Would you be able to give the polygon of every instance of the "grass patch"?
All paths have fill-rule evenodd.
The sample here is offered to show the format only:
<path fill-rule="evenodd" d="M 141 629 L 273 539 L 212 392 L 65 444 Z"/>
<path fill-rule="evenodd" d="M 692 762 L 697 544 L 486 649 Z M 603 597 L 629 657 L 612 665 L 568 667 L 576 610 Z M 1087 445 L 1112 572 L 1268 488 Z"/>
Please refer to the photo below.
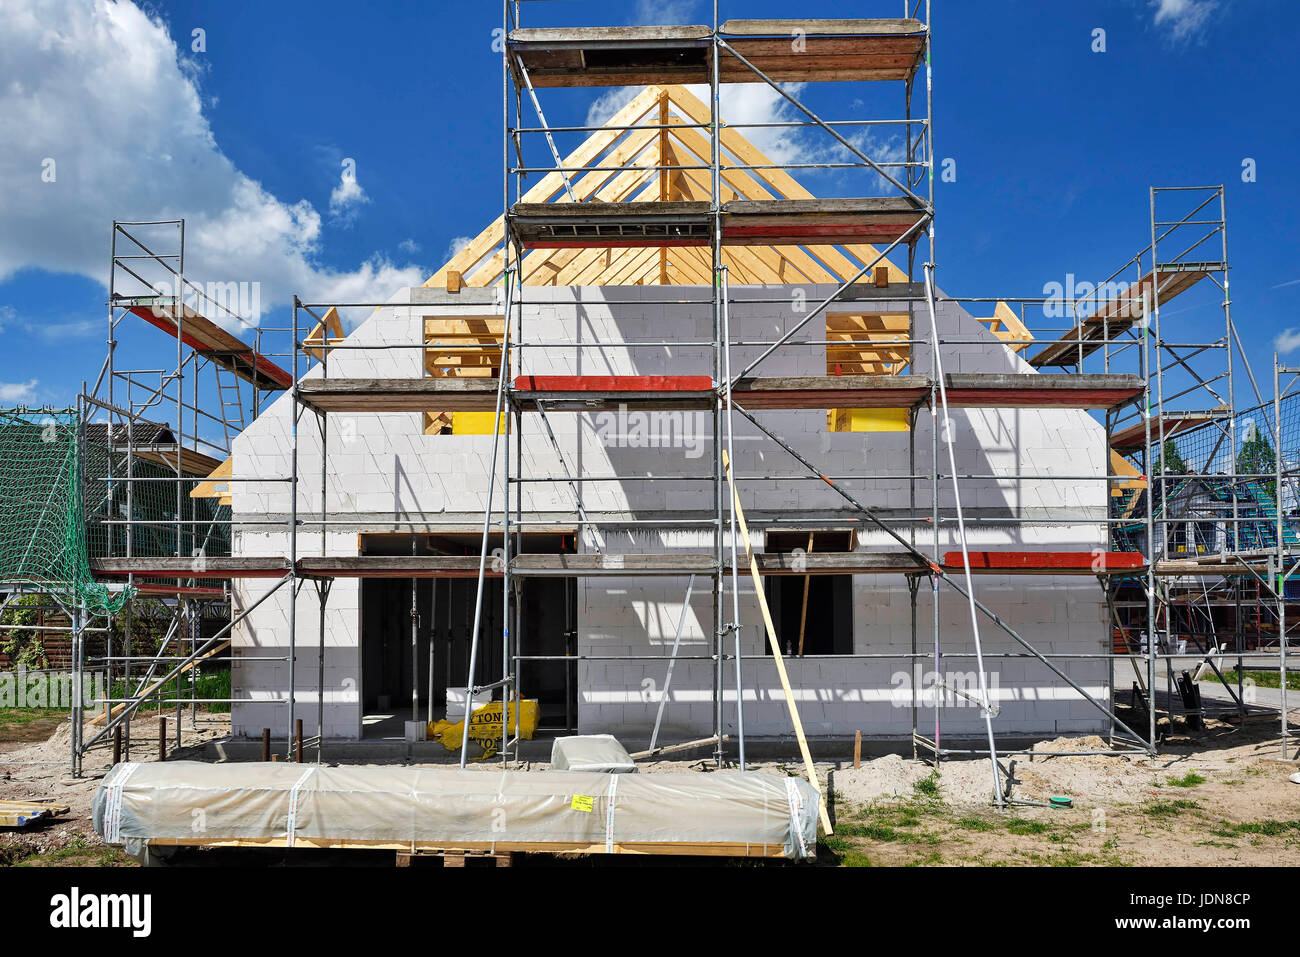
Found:
<path fill-rule="evenodd" d="M 852 849 L 852 844 L 843 837 L 837 834 L 825 835 L 821 840 L 822 845 L 833 852 L 842 855 Z"/>
<path fill-rule="evenodd" d="M 1263 836 L 1270 837 L 1283 836 L 1293 832 L 1300 832 L 1300 820 L 1283 821 L 1267 819 L 1266 820 L 1236 824 L 1225 821 L 1221 822 L 1220 827 L 1210 832 L 1213 836 L 1225 838 L 1237 838 L 1247 836 Z"/>
<path fill-rule="evenodd" d="M 1189 771 L 1184 777 L 1168 779 L 1167 784 L 1172 787 L 1187 788 L 1196 786 L 1205 782 L 1207 779 L 1193 771 Z"/>
<path fill-rule="evenodd" d="M 913 790 L 919 795 L 932 800 L 940 798 L 940 785 L 938 772 L 934 771 L 929 775 L 913 784 Z"/>
<path fill-rule="evenodd" d="M 842 824 L 837 824 L 836 835 L 846 836 L 861 837 L 882 841 L 893 841 L 897 835 L 893 828 L 883 824 L 875 823 L 861 823 L 850 822 Z"/>
<path fill-rule="evenodd" d="M 1017 835 L 1038 835 L 1048 832 L 1048 825 L 1042 822 L 1021 818 L 1012 818 L 1005 823 L 1005 828 L 1009 833 Z"/>
<path fill-rule="evenodd" d="M 1170 817 L 1179 815 L 1188 810 L 1197 810 L 1202 807 L 1198 802 L 1184 799 L 1177 799 L 1173 800 L 1156 802 L 1142 809 L 1144 814 L 1155 817 Z"/>
<path fill-rule="evenodd" d="M 1246 670 L 1241 676 L 1243 680 L 1251 682 L 1257 687 L 1273 689 L 1280 689 L 1280 671 Z M 1300 673 L 1291 672 L 1288 668 L 1288 690 L 1300 690 Z M 1238 673 L 1237 668 L 1222 672 L 1231 684 L 1238 680 Z M 1200 682 L 1217 682 L 1218 678 L 1212 673 L 1200 677 Z"/>
<path fill-rule="evenodd" d="M 194 696 L 197 700 L 231 698 L 231 672 L 227 669 L 197 675 Z M 181 694 L 176 694 L 175 681 L 171 682 L 157 690 L 164 699 L 185 698 L 190 696 L 189 674 L 181 676 Z M 201 709 L 211 713 L 229 713 L 231 706 L 227 703 L 200 704 Z M 112 695 L 114 699 L 127 697 L 129 693 L 124 682 L 115 682 Z M 159 711 L 160 705 L 155 701 L 145 701 L 136 713 L 147 713 Z M 175 710 L 175 704 L 162 705 L 162 710 Z"/>
<path fill-rule="evenodd" d="M 922 858 L 918 858 L 908 862 L 905 866 L 909 867 L 926 866 L 936 866 L 944 864 L 944 860 L 939 852 L 935 851 Z"/>
<path fill-rule="evenodd" d="M 981 832 L 987 832 L 997 830 L 997 825 L 993 822 L 977 817 L 965 817 L 960 819 L 956 822 L 957 826 L 966 830 Z"/>

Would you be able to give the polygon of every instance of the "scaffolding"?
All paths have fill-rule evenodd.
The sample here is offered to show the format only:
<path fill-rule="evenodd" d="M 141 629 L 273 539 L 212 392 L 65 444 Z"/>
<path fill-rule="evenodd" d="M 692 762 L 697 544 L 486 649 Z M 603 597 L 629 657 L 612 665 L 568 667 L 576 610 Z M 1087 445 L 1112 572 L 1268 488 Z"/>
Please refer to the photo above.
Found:
<path fill-rule="evenodd" d="M 985 732 L 981 747 L 952 747 L 940 729 L 941 693 L 935 688 L 933 732 L 922 730 L 924 699 L 912 688 L 913 752 L 934 762 L 969 756 L 989 759 L 993 804 L 1013 803 L 1000 759 L 1023 751 L 998 737 L 987 678 L 990 660 L 1024 660 L 1051 673 L 1111 723 L 1106 754 L 1158 752 L 1157 673 L 1165 662 L 1173 717 L 1171 634 L 1189 583 L 1231 578 L 1238 608 L 1247 578 L 1275 599 L 1282 686 L 1286 685 L 1286 582 L 1294 572 L 1294 492 L 1287 516 L 1281 489 L 1297 465 L 1275 438 L 1274 508 L 1267 514 L 1256 485 L 1270 476 L 1242 471 L 1229 453 L 1222 476 L 1171 468 L 1170 443 L 1204 434 L 1237 450 L 1233 348 L 1259 395 L 1230 315 L 1224 187 L 1154 187 L 1149 194 L 1150 245 L 1080 295 L 983 298 L 946 296 L 936 284 L 930 4 L 907 0 L 899 20 L 723 21 L 715 1 L 710 26 L 538 29 L 521 23 L 522 1 L 503 3 L 503 205 L 499 247 L 477 240 L 463 258 L 475 271 L 444 270 L 437 282 L 501 287 L 501 322 L 456 345 L 486 375 L 357 381 L 329 377 L 332 350 L 385 348 L 430 352 L 430 339 L 376 347 L 329 339 L 340 308 L 393 306 L 389 302 L 293 302 L 291 368 L 284 371 L 254 346 L 222 340 L 181 296 L 117 292 L 118 269 L 150 286 L 116 248 L 120 233 L 186 290 L 183 254 L 156 256 L 127 229 L 151 224 L 115 224 L 109 332 L 126 313 L 140 316 L 177 338 L 177 366 L 153 384 L 114 367 L 114 335 L 100 380 L 82 402 L 109 415 L 108 450 L 125 446 L 126 475 L 108 468 L 106 502 L 122 487 L 130 518 L 95 521 L 126 528 L 123 546 L 112 537 L 93 567 L 135 589 L 151 582 L 177 601 L 170 656 L 104 655 L 136 688 L 89 741 L 74 743 L 74 759 L 153 694 L 226 648 L 221 639 L 272 595 L 314 585 L 320 605 L 316 758 L 324 751 L 324 629 L 331 582 L 342 577 L 468 578 L 477 582 L 464 714 L 483 693 L 514 703 L 515 728 L 503 719 L 499 752 L 503 765 L 519 757 L 523 667 L 542 659 L 520 645 L 521 590 L 530 578 L 625 575 L 661 576 L 711 584 L 711 633 L 707 654 L 654 659 L 668 667 L 691 658 L 711 662 L 712 732 L 712 759 L 745 767 L 745 663 L 770 657 L 741 652 L 739 595 L 742 562 L 758 580 L 772 574 L 895 574 L 908 582 L 911 650 L 834 656 L 930 662 L 937 677 L 947 659 L 972 660 L 979 680 L 974 693 L 944 688 L 978 707 Z M 341 412 L 428 412 L 431 408 L 487 413 L 494 425 L 489 480 L 477 555 L 327 556 L 330 415 Z M 707 414 L 714 457 L 706 475 L 634 475 L 634 482 L 699 482 L 711 489 L 707 517 L 633 519 L 633 526 L 708 531 L 712 546 L 701 554 L 611 554 L 603 536 L 629 520 L 604 518 L 585 506 L 584 487 L 627 478 L 572 470 L 555 440 L 551 417 L 620 406 L 691 409 Z M 226 481 L 285 482 L 290 492 L 285 558 L 185 553 L 231 518 L 182 519 L 185 485 L 200 477 L 183 459 L 215 436 L 201 429 L 198 392 L 187 403 L 181 387 L 205 362 L 252 388 L 251 414 L 273 390 L 292 397 L 289 476 L 222 476 Z M 540 261 L 559 265 L 551 279 L 565 285 L 682 284 L 681 303 L 708 305 L 712 332 L 694 345 L 709 351 L 709 374 L 696 376 L 536 375 L 530 360 L 551 345 L 524 324 Z M 1110 468 L 1104 476 L 1016 473 L 1016 481 L 1104 482 L 1107 515 L 990 519 L 963 510 L 962 483 L 1007 478 L 958 470 L 952 409 L 1069 408 L 1101 413 Z M 900 517 L 867 505 L 850 484 L 899 474 L 828 474 L 763 421 L 763 410 L 906 408 L 909 439 L 908 501 Z M 979 574 L 1073 575 L 1097 580 L 1117 629 L 1117 644 L 1099 653 L 1047 654 L 979 599 Z M 875 530 L 891 549 L 812 554 L 753 553 L 741 506 L 743 488 L 770 481 L 822 483 L 843 505 L 799 514 L 803 525 Z M 752 274 L 756 246 L 789 247 L 791 267 L 833 275 L 834 290 L 774 340 L 737 339 L 730 324 L 734 304 L 788 300 L 736 294 L 732 277 Z M 721 87 L 738 82 L 764 83 L 801 117 L 778 126 L 826 135 L 837 144 L 833 163 L 784 164 L 738 150 L 722 114 Z M 134 516 L 131 490 L 155 479 L 136 471 L 143 416 L 160 405 L 169 385 L 176 412 L 175 448 L 160 453 L 177 491 L 175 520 L 146 522 Z M 982 323 L 1033 371 L 1003 374 L 947 372 L 943 349 L 989 342 L 941 334 L 939 314 L 946 303 L 995 309 Z M 548 126 L 539 93 L 551 88 L 643 85 L 663 92 L 603 126 Z M 782 83 L 861 81 L 901 87 L 900 116 L 825 120 Z M 1050 524 L 1103 530 L 1106 545 L 1092 553 L 971 550 L 968 526 Z M 583 554 L 527 552 L 524 488 L 537 482 L 569 489 Z M 878 365 L 846 376 L 763 376 L 761 366 L 774 355 L 806 346 L 872 349 Z M 1160 305 L 1206 285 L 1222 292 L 1223 332 L 1191 343 L 1161 332 Z M 304 413 L 313 416 L 320 436 L 320 555 L 309 555 L 299 503 L 299 427 Z M 1217 501 L 1214 564 L 1178 551 L 1190 519 L 1167 508 L 1193 479 Z M 906 325 L 883 337 L 850 330 L 799 339 L 806 324 L 854 302 L 906 311 Z M 227 601 L 226 580 L 273 579 L 276 585 L 213 636 L 196 634 L 193 600 Z M 772 475 L 733 475 L 733 426 L 737 416 L 792 459 L 798 470 Z M 797 168 L 834 169 L 865 195 L 819 199 L 760 186 Z M 297 603 L 290 599 L 284 725 L 289 757 L 302 738 L 297 695 Z M 944 595 L 969 610 L 971 650 L 945 649 L 940 603 Z M 902 133 L 901 159 L 878 160 L 846 134 L 857 127 Z M 1063 670 L 1072 659 L 1098 659 L 1110 665 L 1109 696 L 1097 697 Z M 527 474 L 525 422 L 557 451 L 561 474 Z M 1114 668 L 1127 659 L 1135 667 L 1134 728 L 1117 714 Z M 201 417 L 221 424 L 225 450 L 244 423 L 217 379 L 217 411 Z M 708 86 L 706 111 L 673 113 L 669 89 L 686 82 Z M 501 579 L 500 635 L 484 634 L 486 582 Z M 487 640 L 500 641 L 501 676 L 478 679 L 478 649 Z M 932 641 L 922 645 L 917 598 L 923 581 L 933 592 Z M 601 147 L 560 157 L 556 134 L 591 133 Z M 141 528 L 172 527 L 175 536 L 146 556 L 136 545 Z M 1063 305 L 1064 328 L 1030 330 L 1033 314 Z M 1009 636 L 1017 651 L 989 652 L 982 637 L 991 630 Z M 694 159 L 663 147 L 670 135 L 694 138 Z M 922 415 L 930 421 L 929 467 L 913 428 Z M 559 660 L 645 661 L 645 656 L 577 654 Z M 731 352 L 740 344 L 763 350 L 737 370 Z M 731 736 L 723 703 L 733 687 L 736 703 Z M 384 528 L 428 526 L 394 514 Z M 889 255 L 905 253 L 905 267 L 892 276 Z M 793 36 L 806 44 L 797 58 L 785 54 Z M 530 160 L 540 141 L 553 163 Z M 621 342 L 629 350 L 668 342 Z M 1283 749 L 1289 733 L 1283 691 Z M 961 547 L 945 552 L 944 531 Z"/>
<path fill-rule="evenodd" d="M 111 234 L 106 358 L 93 385 L 83 383 L 76 410 L 21 410 L 10 418 L 57 435 L 67 431 L 75 468 L 68 488 L 52 482 L 43 512 L 33 523 L 33 539 L 47 537 L 45 526 L 65 519 L 80 534 L 66 552 L 100 583 L 88 586 L 65 574 L 38 580 L 5 565 L 6 607 L 23 591 L 47 595 L 63 613 L 65 626 L 42 623 L 37 630 L 69 633 L 73 687 L 70 711 L 72 772 L 78 775 L 87 749 L 112 740 L 115 754 L 131 755 L 131 719 L 145 706 L 174 709 L 174 737 L 179 747 L 185 710 L 194 728 L 201 706 L 233 703 L 232 697 L 199 697 L 199 666 L 223 663 L 231 617 L 229 587 L 205 574 L 208 562 L 230 560 L 232 524 L 228 487 L 203 481 L 226 468 L 233 438 L 258 414 L 270 395 L 290 388 L 293 378 L 262 350 L 262 334 L 277 332 L 240 313 L 250 305 L 249 283 L 199 283 L 186 274 L 185 221 L 114 221 Z M 175 363 L 147 368 L 124 366 L 118 353 L 122 325 L 139 321 L 162 331 L 175 340 Z M 169 561 L 168 574 L 140 574 L 142 562 Z M 103 691 L 90 701 L 84 683 L 91 674 L 102 680 Z M 227 329 L 252 330 L 251 346 Z M 20 514 L 8 509 L 7 518 L 18 522 Z M 78 585 L 72 593 L 63 578 Z"/>

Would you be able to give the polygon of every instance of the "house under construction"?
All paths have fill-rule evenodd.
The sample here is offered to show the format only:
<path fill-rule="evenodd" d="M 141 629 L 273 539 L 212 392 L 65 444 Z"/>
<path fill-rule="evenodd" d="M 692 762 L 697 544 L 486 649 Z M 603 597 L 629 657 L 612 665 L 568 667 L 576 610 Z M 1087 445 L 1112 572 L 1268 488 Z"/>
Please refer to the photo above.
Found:
<path fill-rule="evenodd" d="M 461 720 L 480 701 L 514 701 L 515 723 L 500 721 L 502 761 L 518 753 L 520 701 L 537 700 L 543 733 L 608 733 L 650 747 L 691 741 L 744 768 L 748 746 L 809 752 L 860 732 L 933 758 L 981 755 L 992 759 L 1044 737 L 1102 735 L 1111 751 L 1156 750 L 1159 718 L 1190 706 L 1173 690 L 1175 652 L 1216 661 L 1286 666 L 1286 580 L 1296 550 L 1294 472 L 1280 411 L 1258 417 L 1275 453 L 1241 468 L 1234 376 L 1250 371 L 1231 319 L 1223 187 L 1153 187 L 1145 248 L 1081 294 L 957 298 L 940 289 L 934 220 L 929 1 L 912 0 L 899 20 L 715 20 L 708 26 L 531 28 L 508 2 L 503 63 L 503 213 L 421 287 L 379 291 L 370 302 L 295 301 L 281 354 L 229 334 L 232 322 L 186 294 L 183 249 L 160 255 L 137 234 L 153 224 L 115 224 L 110 329 L 134 316 L 177 338 L 177 372 L 144 386 L 112 355 L 68 428 L 124 453 L 82 482 L 91 547 L 84 582 L 64 593 L 74 637 L 129 611 L 132 593 L 167 595 L 176 623 L 153 656 L 111 645 L 97 661 L 128 693 L 75 714 L 74 763 L 149 697 L 193 707 L 184 684 L 202 662 L 230 661 L 233 737 L 308 740 L 319 757 L 350 742 L 401 735 L 405 721 Z M 824 163 L 778 163 L 718 109 L 722 86 L 766 83 L 800 118 L 782 125 L 832 144 Z M 1269 607 L 1269 640 L 1174 643 L 1198 599 Z M 871 83 L 896 93 L 896 110 L 863 119 L 819 116 L 787 84 Z M 548 126 L 548 89 L 634 87 L 628 103 L 598 127 Z M 1191 343 L 1159 316 L 1162 302 L 1200 295 L 1222 312 L 1222 335 Z M 1214 501 L 1212 546 L 1187 552 L 1189 481 Z M 174 297 L 120 292 L 140 259 L 177 279 Z M 1206 463 L 1172 465 L 1170 443 L 1199 429 L 1208 437 Z M 216 374 L 215 409 L 184 389 L 205 362 Z M 831 170 L 850 195 L 817 198 L 799 182 Z M 863 132 L 898 144 L 889 162 L 871 154 Z M 179 503 L 163 515 L 144 514 L 162 487 Z M 359 309 L 366 317 L 347 335 L 338 316 Z M 175 431 L 157 421 L 174 401 Z M 39 589 L 39 575 L 5 576 Z"/>

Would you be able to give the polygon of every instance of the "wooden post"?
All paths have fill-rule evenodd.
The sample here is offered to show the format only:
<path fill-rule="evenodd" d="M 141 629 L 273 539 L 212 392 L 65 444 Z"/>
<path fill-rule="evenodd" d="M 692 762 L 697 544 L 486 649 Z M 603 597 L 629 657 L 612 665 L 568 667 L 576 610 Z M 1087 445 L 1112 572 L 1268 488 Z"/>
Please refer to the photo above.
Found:
<path fill-rule="evenodd" d="M 854 756 L 854 761 L 853 766 L 855 770 L 859 769 L 861 764 L 861 756 L 862 732 L 858 729 L 855 733 Z"/>
<path fill-rule="evenodd" d="M 270 729 L 265 727 L 262 731 L 262 762 L 269 762 L 271 759 L 271 750 Z"/>
<path fill-rule="evenodd" d="M 114 727 L 113 742 L 113 765 L 115 766 L 121 762 L 122 746 L 122 728 L 120 724 Z"/>
<path fill-rule="evenodd" d="M 804 653 L 807 614 L 810 588 L 810 574 L 805 574 L 804 578 L 799 635 L 797 650 L 798 656 L 802 657 Z M 806 557 L 811 556 L 814 546 L 814 532 L 810 531 L 808 537 L 808 541 Z"/>
<path fill-rule="evenodd" d="M 745 518 L 734 480 L 728 453 L 723 450 L 722 459 L 733 500 L 737 520 L 744 545 L 756 594 L 773 653 L 773 658 L 804 763 L 809 782 L 818 793 L 818 811 L 823 828 L 828 835 L 834 832 L 817 779 L 815 770 L 798 711 L 774 625 L 764 591 L 757 561 L 754 556 Z"/>
<path fill-rule="evenodd" d="M 164 716 L 159 716 L 159 750 L 158 761 L 166 761 L 167 741 L 167 718 Z"/>
<path fill-rule="evenodd" d="M 297 717 L 295 731 L 295 747 L 296 763 L 303 763 L 303 719 Z"/>

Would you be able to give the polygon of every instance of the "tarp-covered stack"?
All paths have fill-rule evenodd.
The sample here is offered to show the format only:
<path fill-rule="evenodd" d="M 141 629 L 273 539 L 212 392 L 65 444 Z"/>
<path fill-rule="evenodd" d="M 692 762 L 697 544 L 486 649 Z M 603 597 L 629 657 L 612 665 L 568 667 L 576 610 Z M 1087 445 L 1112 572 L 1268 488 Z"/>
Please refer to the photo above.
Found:
<path fill-rule="evenodd" d="M 222 764 L 174 762 L 116 765 L 95 794 L 93 825 L 107 843 L 216 846 L 349 847 L 555 852 L 732 855 L 804 859 L 815 855 L 818 795 L 803 779 L 752 772 L 617 774 L 570 771 L 502 771 L 373 766 L 331 767 L 274 763 Z"/>

